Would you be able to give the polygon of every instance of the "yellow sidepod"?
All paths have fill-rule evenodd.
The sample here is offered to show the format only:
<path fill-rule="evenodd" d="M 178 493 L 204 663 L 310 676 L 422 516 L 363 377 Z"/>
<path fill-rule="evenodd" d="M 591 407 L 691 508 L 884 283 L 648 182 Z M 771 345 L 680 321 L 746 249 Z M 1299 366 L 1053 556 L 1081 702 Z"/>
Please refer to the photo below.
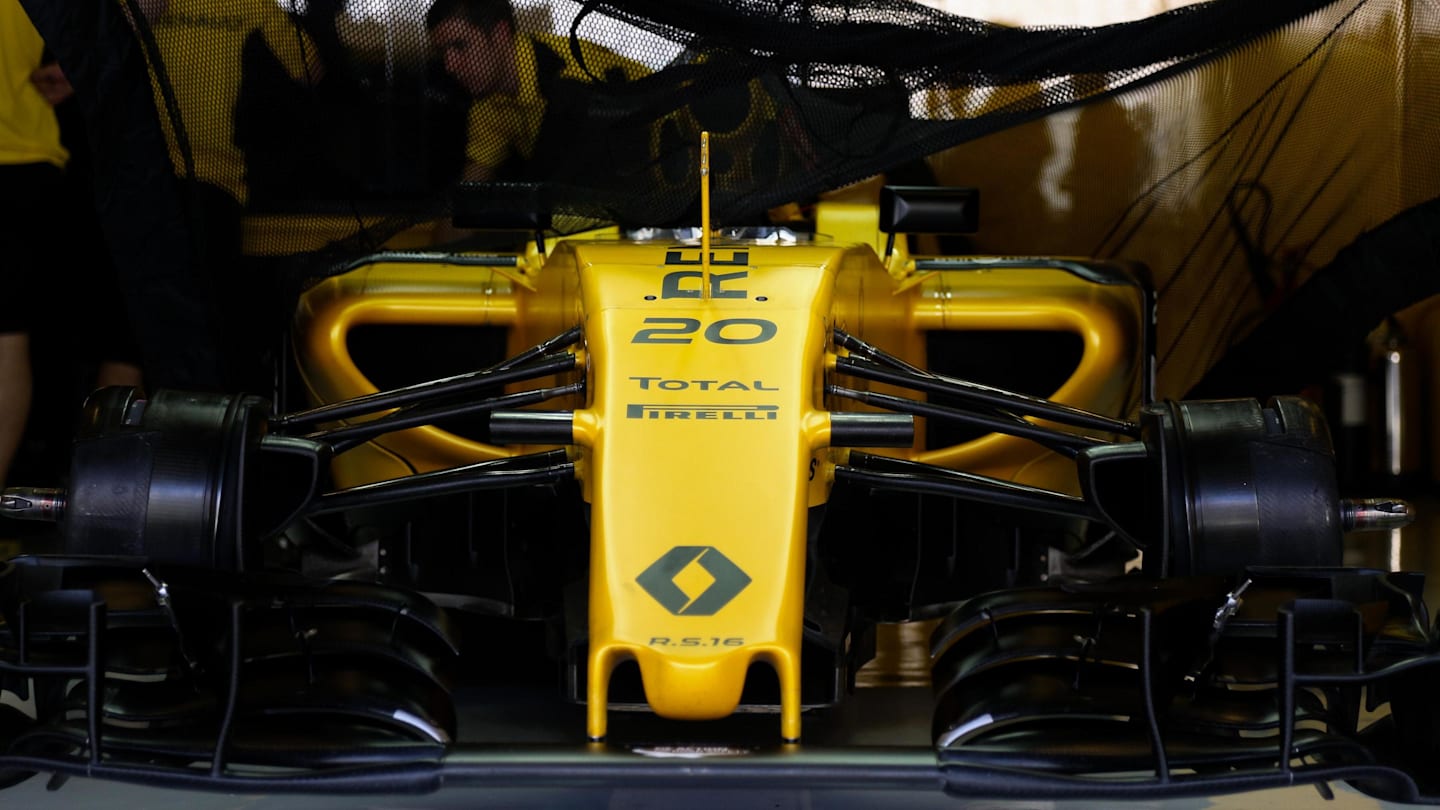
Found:
<path fill-rule="evenodd" d="M 1143 329 L 1143 301 L 1138 286 L 1094 283 L 1065 270 L 1038 264 L 1030 266 L 932 272 L 916 282 L 910 308 L 911 328 L 917 334 L 931 331 L 1030 330 L 1074 333 L 1081 339 L 1081 354 L 1077 366 L 1066 381 L 1046 398 L 1117 418 L 1130 415 L 1137 406 L 1142 362 L 1137 337 Z M 927 448 L 913 455 L 914 460 L 1079 494 L 1074 464 L 1027 440 L 1000 434 L 992 434 L 958 445 Z"/>
<path fill-rule="evenodd" d="M 810 483 L 829 438 L 829 418 L 819 398 L 835 268 L 847 251 L 828 247 L 713 246 L 708 299 L 702 297 L 698 247 L 587 244 L 574 247 L 581 280 L 592 403 L 575 415 L 575 441 L 586 449 L 578 465 L 592 504 L 588 697 L 588 734 L 597 739 L 606 734 L 608 680 L 615 666 L 626 659 L 638 662 L 648 703 L 661 717 L 715 719 L 735 711 L 751 662 L 768 662 L 777 671 L 781 692 L 781 732 L 786 740 L 800 737 L 800 664 L 807 507 L 811 504 Z"/>
<path fill-rule="evenodd" d="M 378 389 L 356 365 L 347 345 L 351 330 L 362 325 L 516 326 L 517 318 L 516 256 L 382 256 L 321 281 L 302 294 L 293 323 L 299 379 L 311 403 L 328 403 L 375 393 Z M 432 426 L 424 426 L 386 435 L 338 457 L 331 467 L 338 486 L 352 486 L 514 454 L 514 450 L 472 441 Z"/>
<path fill-rule="evenodd" d="M 975 258 L 973 268 L 888 274 L 869 250 L 849 251 L 837 278 L 832 315 L 836 326 L 909 362 L 924 367 L 940 367 L 946 358 L 926 357 L 926 333 L 952 331 L 1044 331 L 1073 333 L 1081 339 L 1079 364 L 1057 390 L 1041 394 L 1048 399 L 1114 417 L 1127 417 L 1138 407 L 1142 361 L 1138 337 L 1144 329 L 1144 297 L 1138 285 L 1122 283 L 1099 283 L 1044 260 Z M 1080 491 L 1074 463 L 1026 439 L 994 432 L 960 444 L 927 447 L 923 430 L 917 429 L 916 446 L 910 451 L 881 449 L 874 452 L 1076 494 Z M 924 395 L 880 383 L 844 378 L 843 383 L 854 388 L 916 398 Z M 1022 358 L 995 358 L 995 363 L 1024 362 Z M 1101 265 L 1083 260 L 1065 260 L 1069 265 Z M 838 406 L 865 409 L 852 403 L 832 403 Z"/>

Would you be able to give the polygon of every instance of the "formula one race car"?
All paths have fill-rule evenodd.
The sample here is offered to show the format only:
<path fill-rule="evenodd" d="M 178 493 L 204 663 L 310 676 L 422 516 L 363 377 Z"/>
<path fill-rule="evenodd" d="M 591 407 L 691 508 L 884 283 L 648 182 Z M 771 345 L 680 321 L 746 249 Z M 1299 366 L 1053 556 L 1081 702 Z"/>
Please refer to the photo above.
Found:
<path fill-rule="evenodd" d="M 912 255 L 905 235 L 973 230 L 979 198 L 970 190 L 887 186 L 876 203 L 838 198 L 818 203 L 812 226 L 587 233 L 494 253 L 382 253 L 339 269 L 303 292 L 292 339 L 306 406 L 283 413 L 259 396 L 104 388 L 88 401 L 66 490 L 7 489 L 5 514 L 59 520 L 62 554 L 12 558 L 0 574 L 4 781 L 43 771 L 223 790 L 414 791 L 452 784 L 711 779 L 771 784 L 884 785 L 979 795 L 1181 795 L 1340 779 L 1398 801 L 1433 796 L 1437 706 L 1425 681 L 1439 661 L 1418 575 L 1341 567 L 1342 533 L 1404 524 L 1404 502 L 1340 498 L 1327 427 L 1305 399 L 1153 401 L 1152 300 L 1142 268 L 1075 259 Z M 890 722 L 925 729 L 876 749 L 844 707 L 887 690 L 855 687 L 895 626 L 929 626 L 930 706 L 904 703 Z M 405 329 L 449 341 L 462 330 L 479 369 L 422 382 L 410 379 L 425 353 L 393 357 Z M 485 203 L 469 224 L 544 226 L 543 211 Z"/>

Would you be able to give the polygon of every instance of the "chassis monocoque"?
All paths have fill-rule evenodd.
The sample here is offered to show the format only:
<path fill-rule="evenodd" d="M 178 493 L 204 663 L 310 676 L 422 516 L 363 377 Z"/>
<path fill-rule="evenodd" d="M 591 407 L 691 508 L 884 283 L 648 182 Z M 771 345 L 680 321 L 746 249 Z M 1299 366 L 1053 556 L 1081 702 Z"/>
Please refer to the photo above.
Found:
<path fill-rule="evenodd" d="M 7 694 L 1 767 L 10 782 L 43 771 L 228 790 L 426 790 L 445 784 L 632 778 L 894 785 L 975 795 L 1180 795 L 1342 779 L 1400 801 L 1434 796 L 1425 764 L 1435 753 L 1435 703 L 1424 683 L 1436 660 L 1420 575 L 1340 567 L 1344 531 L 1402 523 L 1403 503 L 1340 499 L 1325 422 L 1305 399 L 1152 401 L 1151 298 L 1139 268 L 1074 259 L 913 255 L 896 233 L 953 231 L 973 216 L 975 198 L 953 190 L 887 188 L 877 203 L 839 198 L 818 204 L 813 239 L 788 230 L 584 235 L 509 253 L 379 254 L 315 281 L 298 301 L 293 341 L 298 381 L 310 404 L 285 412 L 258 396 L 102 389 L 87 403 L 66 490 L 9 489 L 7 514 L 58 519 L 63 554 L 12 558 L 0 574 L 0 683 Z M 928 743 L 877 749 L 840 746 L 831 720 L 892 626 L 930 626 Z M 415 358 L 400 354 L 400 384 L 381 387 L 373 348 L 412 328 L 466 331 L 466 351 L 492 354 L 480 369 L 422 382 L 402 379 Z M 500 707 L 522 679 L 554 695 L 519 724 Z M 572 744 L 534 745 L 536 723 Z M 978 373 L 1025 391 L 967 380 Z"/>

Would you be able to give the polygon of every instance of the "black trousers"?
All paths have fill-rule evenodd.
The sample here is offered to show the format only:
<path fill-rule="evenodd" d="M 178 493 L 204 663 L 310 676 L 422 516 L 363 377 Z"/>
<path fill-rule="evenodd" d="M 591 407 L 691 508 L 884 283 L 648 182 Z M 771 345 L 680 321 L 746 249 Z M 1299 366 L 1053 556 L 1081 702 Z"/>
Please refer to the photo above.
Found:
<path fill-rule="evenodd" d="M 67 285 L 64 277 L 68 262 L 63 256 L 60 225 L 66 220 L 64 170 L 49 163 L 0 165 L 0 332 L 30 332 L 54 311 L 50 306 L 53 299 L 64 294 Z"/>

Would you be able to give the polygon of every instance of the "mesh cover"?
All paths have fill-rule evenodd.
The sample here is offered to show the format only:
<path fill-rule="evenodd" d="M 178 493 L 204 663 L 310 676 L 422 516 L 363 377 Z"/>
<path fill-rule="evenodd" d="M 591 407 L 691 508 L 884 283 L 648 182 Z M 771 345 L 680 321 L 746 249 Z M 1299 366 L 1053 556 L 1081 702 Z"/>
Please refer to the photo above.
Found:
<path fill-rule="evenodd" d="M 462 178 L 544 181 L 562 230 L 601 220 L 650 225 L 693 224 L 698 218 L 698 131 L 714 133 L 713 207 L 718 223 L 752 223 L 773 207 L 882 172 L 981 187 L 986 215 L 970 248 L 980 252 L 1081 254 L 1139 259 L 1151 265 L 1161 297 L 1161 394 L 1181 395 L 1233 344 L 1360 234 L 1440 191 L 1436 81 L 1440 13 L 1422 0 L 1215 0 L 1143 20 L 1096 28 L 1017 29 L 952 15 L 904 1 L 700 0 L 516 4 L 510 39 L 487 51 L 444 46 L 429 0 L 120 0 L 117 6 L 74 0 L 22 0 L 89 106 L 103 212 L 132 300 L 143 302 L 140 335 L 150 360 L 175 370 L 173 382 L 210 385 L 203 340 L 173 339 L 213 332 L 205 307 L 232 268 L 218 252 L 238 243 L 248 256 L 288 257 L 301 274 L 417 235 L 416 226 L 445 219 L 453 185 Z M 1415 295 L 1434 286 L 1433 273 L 1420 280 Z"/>

